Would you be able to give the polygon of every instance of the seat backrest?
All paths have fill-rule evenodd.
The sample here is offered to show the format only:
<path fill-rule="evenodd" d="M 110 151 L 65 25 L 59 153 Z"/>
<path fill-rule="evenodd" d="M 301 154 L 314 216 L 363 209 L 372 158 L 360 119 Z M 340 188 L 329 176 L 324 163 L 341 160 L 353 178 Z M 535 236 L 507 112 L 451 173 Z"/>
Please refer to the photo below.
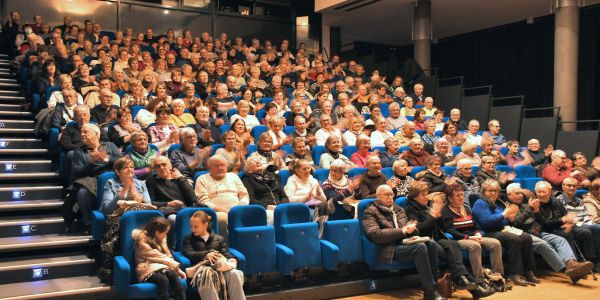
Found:
<path fill-rule="evenodd" d="M 495 169 L 499 172 L 506 172 L 511 173 L 509 172 L 514 172 L 514 170 L 511 166 L 505 165 L 496 165 Z"/>
<path fill-rule="evenodd" d="M 228 214 L 228 228 L 230 233 L 234 228 L 245 227 L 260 226 L 267 225 L 266 210 L 262 206 L 258 205 L 240 205 L 232 207 Z"/>
<path fill-rule="evenodd" d="M 129 264 L 132 271 L 131 272 L 130 281 L 135 282 L 137 281 L 137 272 L 134 271 L 136 266 L 134 256 L 134 243 L 132 237 L 132 233 L 134 229 L 139 229 L 152 219 L 156 217 L 163 217 L 163 214 L 157 210 L 146 210 L 142 211 L 130 211 L 125 213 L 120 219 L 120 240 L 121 254 Z"/>
<path fill-rule="evenodd" d="M 373 198 L 369 199 L 364 199 L 359 202 L 357 208 L 357 219 L 361 222 L 362 222 L 364 210 L 368 208 L 371 204 L 375 202 L 375 199 L 371 199 Z M 362 230 L 361 228 L 361 232 L 362 234 Z"/>
<path fill-rule="evenodd" d="M 210 171 L 202 170 L 203 171 L 199 171 L 194 174 L 194 184 L 198 178 L 199 177 L 205 174 L 208 174 L 209 172 Z"/>
<path fill-rule="evenodd" d="M 518 165 L 520 166 L 515 166 L 515 171 L 518 178 L 532 178 L 536 177 L 536 172 L 534 167 L 530 165 Z"/>
<path fill-rule="evenodd" d="M 194 207 L 194 208 L 189 207 L 181 210 L 177 213 L 176 220 L 176 240 L 175 251 L 182 251 L 183 247 L 183 241 L 185 237 L 191 234 L 190 221 L 191 216 L 198 211 L 203 211 L 208 214 L 211 218 L 210 230 L 215 234 L 219 234 L 218 225 L 217 214 L 213 209 L 205 207 L 198 208 Z"/>
<path fill-rule="evenodd" d="M 179 150 L 183 147 L 182 146 L 181 144 L 172 144 L 168 149 L 167 154 L 168 152 L 168 157 L 170 158 L 173 151 L 178 150 Z"/>
<path fill-rule="evenodd" d="M 425 130 L 417 130 L 415 131 L 419 136 L 423 136 L 426 132 Z"/>
<path fill-rule="evenodd" d="M 350 158 L 352 155 L 353 154 L 358 151 L 357 147 L 355 146 L 344 146 L 342 150 L 342 154 L 346 156 L 348 158 Z"/>
<path fill-rule="evenodd" d="M 374 146 L 376 147 L 372 147 L 371 150 L 374 151 L 384 152 L 386 151 L 386 147 L 384 146 Z"/>
<path fill-rule="evenodd" d="M 276 206 L 274 213 L 274 225 L 276 232 L 276 240 L 281 240 L 281 226 L 283 225 L 290 224 L 307 223 L 311 222 L 310 211 L 307 205 L 303 203 L 285 203 Z"/>
<path fill-rule="evenodd" d="M 230 130 L 230 125 L 228 124 L 224 124 L 219 127 L 220 133 L 222 135 L 226 132 Z"/>
<path fill-rule="evenodd" d="M 288 136 L 293 134 L 295 131 L 295 127 L 293 126 L 285 126 L 283 129 L 284 134 L 288 135 Z"/>
<path fill-rule="evenodd" d="M 56 91 L 60 91 L 60 87 L 58 86 L 49 86 L 48 88 L 47 86 L 45 97 L 45 102 L 49 102 L 48 101 L 52 93 Z"/>
<path fill-rule="evenodd" d="M 230 118 L 234 115 L 238 113 L 238 112 L 237 108 L 232 108 L 233 109 L 229 109 L 227 112 L 227 117 Z"/>
<path fill-rule="evenodd" d="M 387 118 L 389 115 L 389 104 L 387 103 L 379 103 L 380 108 L 381 110 L 381 114 L 385 117 Z"/>
<path fill-rule="evenodd" d="M 247 152 L 246 157 L 248 157 L 253 153 L 257 151 L 257 145 L 255 144 L 251 144 L 247 146 Z"/>
<path fill-rule="evenodd" d="M 320 163 L 320 159 L 321 155 L 327 151 L 325 147 L 326 146 L 316 145 L 318 146 L 314 146 L 312 150 L 312 154 L 313 162 L 316 164 L 314 165 L 319 165 Z"/>
<path fill-rule="evenodd" d="M 391 167 L 385 167 L 387 168 L 382 168 L 381 172 L 385 175 L 387 179 L 389 179 L 394 175 L 393 168 Z"/>
<path fill-rule="evenodd" d="M 116 178 L 116 176 L 115 172 L 105 172 L 98 176 L 97 183 L 97 202 L 95 206 L 95 210 L 99 208 L 103 200 L 104 188 L 106 184 L 106 183 L 109 179 Z"/>
<path fill-rule="evenodd" d="M 354 168 L 348 171 L 348 177 L 350 178 L 354 178 L 352 177 L 358 176 L 366 172 L 367 170 L 367 168 Z"/>
<path fill-rule="evenodd" d="M 456 166 L 443 166 L 445 167 L 441 167 L 441 170 L 448 176 L 452 175 L 456 172 L 457 168 Z"/>
<path fill-rule="evenodd" d="M 364 261 L 363 254 L 360 238 L 360 234 L 362 225 L 360 220 L 352 219 L 347 219 L 345 220 L 341 220 L 327 221 L 323 226 L 323 239 L 333 243 L 340 249 L 339 256 L 339 262 L 349 262 Z"/>
<path fill-rule="evenodd" d="M 224 144 L 212 144 L 211 147 L 210 156 L 214 155 L 217 150 L 224 147 Z"/>
<path fill-rule="evenodd" d="M 287 155 L 292 154 L 293 152 L 293 148 L 291 144 L 286 144 L 282 146 L 281 146 L 280 150 L 281 150 L 285 151 Z"/>
<path fill-rule="evenodd" d="M 145 108 L 145 106 L 141 105 L 136 105 L 132 107 L 131 110 L 132 115 L 132 119 L 135 120 L 135 118 L 139 112 L 140 110 Z"/>
<path fill-rule="evenodd" d="M 400 197 L 395 200 L 395 204 L 402 207 L 406 207 L 408 203 L 408 198 L 406 197 Z"/>
<path fill-rule="evenodd" d="M 462 147 L 460 146 L 454 146 L 452 147 L 453 155 L 455 156 L 462 152 Z"/>
<path fill-rule="evenodd" d="M 257 144 L 259 136 L 264 133 L 267 132 L 268 128 L 267 126 L 261 125 L 257 125 L 253 127 L 251 131 L 251 134 Z"/>
<path fill-rule="evenodd" d="M 416 175 L 420 172 L 424 171 L 427 168 L 424 166 L 414 166 L 410 173 L 411 177 L 416 178 Z"/>
<path fill-rule="evenodd" d="M 282 189 L 284 187 L 285 187 L 290 176 L 291 175 L 289 170 L 280 170 L 278 174 L 280 178 L 281 182 Z"/>
<path fill-rule="evenodd" d="M 313 176 L 318 181 L 321 183 L 328 179 L 329 173 L 329 169 L 318 169 L 314 171 Z"/>

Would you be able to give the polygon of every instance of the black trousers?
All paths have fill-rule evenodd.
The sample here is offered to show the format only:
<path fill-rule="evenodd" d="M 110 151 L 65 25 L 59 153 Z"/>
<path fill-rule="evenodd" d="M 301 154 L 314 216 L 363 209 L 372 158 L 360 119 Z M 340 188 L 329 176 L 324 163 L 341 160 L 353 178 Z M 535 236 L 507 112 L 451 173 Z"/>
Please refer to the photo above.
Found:
<path fill-rule="evenodd" d="M 505 267 L 505 275 L 514 275 L 523 274 L 528 271 L 535 271 L 535 262 L 531 236 L 524 232 L 520 235 L 507 232 L 499 232 L 491 232 L 487 233 L 487 236 L 498 239 L 503 247 L 507 250 L 508 259 L 504 259 Z"/>
<path fill-rule="evenodd" d="M 437 254 L 439 258 L 444 259 L 447 263 L 451 274 L 453 278 L 457 278 L 460 276 L 469 274 L 465 266 L 464 267 L 463 259 L 460 247 L 457 241 L 445 239 L 442 239 L 435 242 L 438 248 Z"/>
<path fill-rule="evenodd" d="M 181 282 L 177 273 L 173 270 L 169 270 L 166 272 L 156 272 L 147 279 L 147 282 L 153 283 L 157 285 L 157 294 L 158 294 L 156 299 L 161 300 L 169 300 L 169 287 L 171 287 L 177 300 L 186 300 L 186 292 L 184 287 Z"/>
<path fill-rule="evenodd" d="M 578 251 L 576 247 L 579 247 L 579 249 L 585 258 L 587 260 L 596 261 L 597 259 L 592 232 L 588 229 L 583 227 L 579 227 L 575 226 L 570 232 L 566 232 L 562 230 L 555 230 L 551 233 L 564 237 L 568 241 L 574 253 L 578 256 L 580 256 L 580 252 Z"/>

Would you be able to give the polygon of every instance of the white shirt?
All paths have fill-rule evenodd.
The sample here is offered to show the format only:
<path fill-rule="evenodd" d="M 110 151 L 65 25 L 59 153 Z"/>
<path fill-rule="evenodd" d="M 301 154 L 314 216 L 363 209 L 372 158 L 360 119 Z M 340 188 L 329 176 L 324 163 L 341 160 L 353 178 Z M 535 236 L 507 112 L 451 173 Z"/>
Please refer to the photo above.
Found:
<path fill-rule="evenodd" d="M 255 126 L 260 125 L 260 123 L 256 117 L 256 116 L 248 114 L 246 117 L 243 117 L 238 114 L 234 114 L 231 118 L 230 120 L 230 124 L 233 124 L 235 120 L 239 119 L 243 119 L 245 122 L 246 127 L 249 131 Z"/>
<path fill-rule="evenodd" d="M 349 130 L 345 132 L 342 137 L 344 147 L 345 146 L 354 146 L 356 145 L 356 141 L 358 137 L 359 136 L 368 138 L 369 137 L 362 132 L 357 136 L 356 134 Z"/>
<path fill-rule="evenodd" d="M 393 134 L 387 130 L 383 132 L 377 130 L 372 132 L 370 137 L 371 147 L 384 146 L 384 141 L 388 138 L 393 137 Z"/>
<path fill-rule="evenodd" d="M 478 146 L 480 146 L 481 142 L 482 136 L 470 134 L 471 133 L 467 134 L 466 141 L 467 142 L 474 144 Z"/>
<path fill-rule="evenodd" d="M 341 139 L 342 135 L 339 129 L 335 128 L 330 132 L 331 131 L 326 131 L 325 129 L 321 128 L 315 133 L 316 141 L 316 145 L 325 146 L 326 141 L 329 136 L 333 134 L 339 136 Z"/>
<path fill-rule="evenodd" d="M 54 91 L 47 102 L 48 106 L 48 108 L 55 108 L 57 103 L 64 103 L 64 101 L 62 91 Z M 77 104 L 83 104 L 83 98 L 78 92 L 77 95 Z"/>

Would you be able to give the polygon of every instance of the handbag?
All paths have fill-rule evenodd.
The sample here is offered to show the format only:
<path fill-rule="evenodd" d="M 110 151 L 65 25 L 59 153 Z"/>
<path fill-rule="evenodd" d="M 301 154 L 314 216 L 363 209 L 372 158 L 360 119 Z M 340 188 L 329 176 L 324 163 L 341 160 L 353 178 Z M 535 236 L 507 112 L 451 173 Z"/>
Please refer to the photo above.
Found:
<path fill-rule="evenodd" d="M 453 290 L 453 281 L 450 275 L 450 273 L 446 272 L 438 279 L 437 289 L 439 294 L 444 298 L 450 298 L 452 294 Z"/>

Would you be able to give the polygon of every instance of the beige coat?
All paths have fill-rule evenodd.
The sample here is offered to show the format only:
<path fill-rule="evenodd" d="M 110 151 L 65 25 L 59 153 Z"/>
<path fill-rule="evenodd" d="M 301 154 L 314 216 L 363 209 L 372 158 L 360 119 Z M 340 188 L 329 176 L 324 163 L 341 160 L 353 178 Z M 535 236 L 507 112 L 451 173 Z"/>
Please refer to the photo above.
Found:
<path fill-rule="evenodd" d="M 136 269 L 139 282 L 144 282 L 154 273 L 162 269 L 170 269 L 177 270 L 179 266 L 178 262 L 174 260 L 172 255 L 169 250 L 165 238 L 160 246 L 161 250 L 152 248 L 148 242 L 148 238 L 143 230 L 136 229 L 132 233 L 132 237 L 134 241 Z"/>
<path fill-rule="evenodd" d="M 589 216 L 593 223 L 598 224 L 600 224 L 600 201 L 595 199 L 593 195 L 590 193 L 586 193 L 583 198 L 583 202 Z"/>

